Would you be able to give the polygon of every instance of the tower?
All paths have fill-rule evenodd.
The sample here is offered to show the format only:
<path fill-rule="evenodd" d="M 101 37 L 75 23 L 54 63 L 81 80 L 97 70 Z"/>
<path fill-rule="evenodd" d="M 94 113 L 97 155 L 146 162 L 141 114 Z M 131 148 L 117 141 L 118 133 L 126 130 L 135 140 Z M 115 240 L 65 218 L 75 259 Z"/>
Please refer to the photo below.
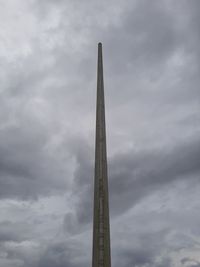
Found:
<path fill-rule="evenodd" d="M 108 192 L 107 162 L 106 141 L 105 116 L 104 90 L 103 71 L 102 44 L 100 42 L 98 45 L 98 53 L 97 76 L 97 91 L 96 114 L 96 133 L 95 156 L 95 167 L 94 190 L 94 202 L 93 225 L 93 250 L 92 267 L 111 267 L 110 244 L 110 236 L 109 215 Z"/>

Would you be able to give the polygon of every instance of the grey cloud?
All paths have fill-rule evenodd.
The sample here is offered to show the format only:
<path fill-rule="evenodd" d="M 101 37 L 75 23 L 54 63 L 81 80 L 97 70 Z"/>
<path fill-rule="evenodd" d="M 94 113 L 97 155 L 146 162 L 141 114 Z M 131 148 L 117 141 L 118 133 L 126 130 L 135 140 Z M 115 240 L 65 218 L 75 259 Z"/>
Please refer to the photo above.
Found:
<path fill-rule="evenodd" d="M 73 264 L 73 259 L 71 259 L 71 257 L 69 249 L 66 245 L 62 243 L 60 245 L 59 243 L 48 247 L 44 253 L 45 254 L 41 255 L 38 266 L 41 267 L 47 267 L 47 266 L 51 267 L 56 266 L 61 267 L 68 266 L 77 266 Z"/>
<path fill-rule="evenodd" d="M 0 164 L 0 198 L 21 198 L 23 199 L 36 198 L 42 194 L 46 195 L 51 194 L 52 190 L 55 192 L 63 191 L 66 187 L 68 182 L 68 174 L 56 158 L 52 155 L 48 154 L 48 147 L 49 137 L 43 132 L 38 124 L 33 122 L 29 127 L 27 122 L 17 126 L 11 126 L 0 132 L 2 142 L 0 146 L 1 147 Z M 55 164 L 57 161 L 57 167 Z M 62 158 L 60 158 L 61 162 Z"/>
<path fill-rule="evenodd" d="M 63 221 L 63 225 L 64 231 L 69 233 L 71 234 L 76 233 L 76 234 L 78 233 L 80 228 L 80 224 L 78 224 L 78 222 L 76 214 L 75 214 L 71 212 L 69 213 L 67 213 L 64 217 Z"/>
<path fill-rule="evenodd" d="M 188 257 L 181 259 L 181 264 L 184 264 L 182 265 L 187 264 L 189 263 L 189 265 L 190 263 L 189 267 L 199 267 L 200 265 L 200 263 L 197 261 L 191 258 L 186 258 Z M 190 264 L 191 262 L 193 264 Z"/>
<path fill-rule="evenodd" d="M 110 173 L 110 177 L 111 203 L 113 203 L 113 209 L 120 213 L 130 207 L 142 197 L 146 196 L 154 190 L 155 190 L 178 179 L 182 180 L 186 179 L 194 174 L 197 178 L 199 174 L 199 141 L 197 140 L 191 143 L 185 143 L 177 146 L 169 150 L 166 148 L 156 151 L 136 152 L 132 151 L 124 155 L 116 156 L 116 159 L 112 162 L 111 160 Z"/>
<path fill-rule="evenodd" d="M 126 261 L 125 266 L 143 266 L 148 263 L 149 264 L 151 264 L 153 262 L 152 255 L 150 251 L 146 251 L 145 250 L 141 251 L 132 251 L 128 252 L 127 250 L 124 254 L 125 255 L 121 255 L 123 259 L 126 259 L 127 263 Z"/>
<path fill-rule="evenodd" d="M 136 4 L 126 10 L 126 16 L 122 17 L 124 19 L 119 27 L 114 28 L 110 36 L 106 39 L 106 44 L 111 53 L 112 61 L 110 61 L 114 70 L 118 69 L 123 72 L 131 64 L 135 72 L 138 69 L 144 71 L 145 68 L 155 68 L 154 64 L 162 65 L 166 60 L 175 50 L 180 44 L 180 38 L 174 26 L 174 18 L 165 7 L 165 1 L 153 1 L 150 5 L 145 1 L 136 1 Z M 148 9 L 144 8 L 148 4 Z M 109 36 L 110 32 L 108 32 Z"/>
<path fill-rule="evenodd" d="M 134 236 L 132 241 L 130 236 L 127 241 L 126 247 L 120 247 L 120 249 L 114 248 L 116 249 L 115 254 L 115 263 L 114 261 L 115 266 L 142 266 L 140 267 L 148 266 L 152 267 L 154 266 L 159 267 L 164 266 L 162 267 L 171 266 L 170 257 L 163 257 L 158 260 L 158 259 L 162 252 L 162 247 L 166 245 L 164 239 L 169 234 L 168 230 L 157 231 L 153 233 L 149 233 L 147 232 L 138 234 L 137 232 Z"/>
<path fill-rule="evenodd" d="M 176 51 L 183 49 L 188 52 L 186 53 L 197 55 L 199 48 L 195 46 L 197 38 L 199 41 L 199 31 L 197 30 L 199 25 L 199 18 L 196 11 L 199 9 L 199 5 L 198 1 L 194 1 L 190 4 L 186 1 L 175 1 L 173 6 L 166 1 L 154 1 L 149 5 L 148 1 L 144 0 L 145 1 L 135 1 L 134 5 L 129 5 L 129 9 L 125 9 L 124 13 L 119 25 L 113 27 L 112 24 L 108 30 L 108 35 L 105 40 L 106 46 L 109 50 L 109 56 L 113 59 L 108 61 L 108 63 L 112 64 L 112 69 L 116 71 L 118 67 L 121 74 L 128 70 L 128 66 L 132 65 L 131 70 L 142 72 L 146 74 L 145 70 L 147 67 L 150 71 L 157 67 L 162 67 Z M 156 69 L 160 74 L 160 69 Z M 189 35 L 192 38 L 188 38 Z M 182 16 L 184 13 L 185 17 Z"/>
<path fill-rule="evenodd" d="M 30 238 L 30 229 L 31 231 L 30 225 L 27 224 L 22 222 L 18 223 L 13 223 L 9 221 L 2 221 L 4 222 L 0 222 L 0 243 L 1 243 L 9 241 L 18 242 L 22 241 L 27 240 Z"/>
<path fill-rule="evenodd" d="M 94 170 L 94 162 L 93 157 L 94 149 L 91 148 L 91 144 L 88 143 L 86 139 L 80 138 L 73 138 L 71 143 L 69 146 L 72 153 L 76 160 L 76 169 L 74 173 L 73 185 L 72 194 L 72 198 L 74 198 L 74 212 L 70 214 L 66 214 L 64 221 L 64 230 L 69 231 L 72 225 L 73 230 L 77 233 L 84 230 L 87 223 L 91 220 L 92 216 L 91 212 L 92 210 L 93 196 L 92 192 L 93 188 Z"/>
<path fill-rule="evenodd" d="M 24 256 L 23 250 L 21 251 L 16 252 L 12 251 L 8 254 L 8 259 L 12 259 L 14 261 L 20 260 L 21 261 L 21 265 L 20 266 L 24 267 L 28 265 L 28 266 L 35 267 L 51 267 L 55 266 L 58 267 L 71 266 L 75 266 L 73 267 L 79 266 L 80 263 L 77 259 L 82 256 L 82 252 L 79 247 L 78 243 L 74 243 L 72 240 L 70 243 L 64 242 L 54 242 L 53 240 L 52 244 L 40 246 L 40 251 L 35 256 L 34 253 L 30 254 L 28 258 L 25 254 Z M 85 262 L 82 262 L 83 266 L 86 266 Z M 77 254 L 79 255 L 77 258 Z"/>
<path fill-rule="evenodd" d="M 108 163 L 109 167 L 109 179 L 110 197 L 111 215 L 120 215 L 135 205 L 138 201 L 164 186 L 177 181 L 183 181 L 187 179 L 198 182 L 198 179 L 200 171 L 199 160 L 200 154 L 199 139 L 193 141 L 181 143 L 172 148 L 165 147 L 161 149 L 146 151 L 137 151 L 131 150 L 126 153 L 115 156 L 109 159 Z M 81 147 L 79 147 L 79 151 L 80 155 L 77 154 L 78 167 L 75 173 L 74 188 L 75 186 L 75 194 L 77 197 L 77 205 L 76 210 L 79 222 L 83 224 L 92 220 L 92 197 L 93 183 L 92 179 L 93 175 L 93 168 L 92 161 L 87 160 L 90 156 L 82 158 Z"/>
<path fill-rule="evenodd" d="M 0 265 L 5 266 L 53 267 L 72 266 L 89 266 L 79 256 L 86 253 L 85 245 L 88 238 L 87 230 L 91 228 L 93 192 L 94 157 L 94 124 L 96 68 L 96 43 L 102 40 L 104 48 L 105 89 L 108 119 L 109 172 L 110 194 L 110 209 L 113 222 L 121 218 L 120 224 L 128 212 L 137 213 L 127 221 L 129 227 L 141 224 L 141 233 L 125 235 L 125 229 L 120 230 L 123 237 L 117 241 L 119 226 L 113 226 L 113 261 L 117 264 L 121 260 L 120 267 L 133 265 L 155 267 L 173 266 L 173 256 L 169 253 L 182 247 L 192 248 L 194 239 L 180 233 L 188 229 L 190 233 L 198 236 L 198 216 L 194 215 L 192 207 L 183 213 L 179 210 L 170 213 L 173 205 L 168 207 L 169 211 L 150 213 L 139 222 L 136 206 L 166 188 L 173 190 L 174 186 L 192 184 L 194 188 L 199 182 L 199 137 L 199 96 L 199 1 L 164 1 L 154 0 L 149 4 L 149 0 L 125 1 L 100 1 L 36 1 L 13 4 L 8 8 L 15 18 L 27 13 L 24 23 L 14 30 L 20 43 L 13 44 L 17 52 L 12 54 L 12 44 L 7 45 L 8 54 L 2 61 L 1 69 L 2 77 L 0 128 L 0 204 L 11 205 L 5 201 L 13 199 L 29 201 L 33 200 L 39 205 L 42 197 L 67 193 L 69 197 L 66 202 L 66 208 L 56 218 L 61 216 L 58 228 L 67 240 L 61 243 L 59 235 L 55 235 L 53 242 L 46 230 L 44 241 L 24 224 L 17 224 L 14 232 L 15 220 L 13 213 L 13 222 L 1 216 L 0 245 L 3 253 L 0 257 Z M 163 225 L 174 229 L 174 244 L 177 239 L 177 245 L 171 246 L 165 241 L 171 238 L 172 232 L 153 232 L 151 228 L 163 220 L 168 221 Z M 84 232 L 86 236 L 82 244 L 74 244 L 69 237 L 79 238 Z M 22 42 L 28 43 L 30 51 L 24 55 Z M 185 191 L 185 198 L 190 202 L 191 193 L 189 189 Z M 44 217 L 37 219 L 31 218 L 37 225 L 45 219 Z M 48 229 L 54 229 L 53 219 L 48 221 Z M 6 30 L 13 32 L 9 19 Z M 120 243 L 123 238 L 127 240 L 119 250 Z M 137 239 L 133 242 L 128 239 L 135 235 Z M 152 220 L 151 227 L 143 223 Z M 169 258 L 161 253 L 168 250 Z M 161 256 L 160 263 L 155 260 L 157 256 Z M 199 262 L 195 261 L 191 265 L 198 266 Z M 178 195 L 175 202 L 182 199 Z M 88 259 L 92 254 L 88 251 Z M 195 223 L 190 219 L 195 217 Z M 15 247 L 11 246 L 14 240 Z"/>
<path fill-rule="evenodd" d="M 150 6 L 146 1 L 136 1 L 136 4 L 131 6 L 128 11 L 124 15 L 120 25 L 112 26 L 108 29 L 108 35 L 105 39 L 105 45 L 107 49 L 105 50 L 106 70 L 108 74 L 106 78 L 109 89 L 107 93 L 112 100 L 108 105 L 114 105 L 119 107 L 121 104 L 128 105 L 130 110 L 131 105 L 135 112 L 142 112 L 142 108 L 141 97 L 146 102 L 145 109 L 151 113 L 153 105 L 160 110 L 165 106 L 168 111 L 169 107 L 173 108 L 176 114 L 178 108 L 182 108 L 184 113 L 187 109 L 192 110 L 195 105 L 199 104 L 199 93 L 198 89 L 199 79 L 198 53 L 199 48 L 193 45 L 199 42 L 199 31 L 197 30 L 199 23 L 197 16 L 195 14 L 194 9 L 198 10 L 198 3 L 194 1 L 192 7 L 187 5 L 185 1 L 181 2 L 175 1 L 174 6 L 168 6 L 167 1 L 153 1 Z M 155 90 L 155 95 L 149 88 L 156 88 L 156 83 L 163 79 L 167 73 L 170 73 L 170 69 L 173 70 L 173 78 L 169 76 L 166 80 L 164 84 L 160 84 L 159 90 Z M 117 73 L 113 80 L 113 72 Z M 141 103 L 137 109 L 133 107 Z M 165 111 L 163 111 L 161 116 L 165 116 Z M 154 116 L 159 117 L 158 111 Z M 144 8 L 148 4 L 148 9 Z M 198 40 L 193 43 L 193 39 Z M 173 14 L 177 12 L 178 16 Z M 173 64 L 177 64 L 176 68 Z"/>

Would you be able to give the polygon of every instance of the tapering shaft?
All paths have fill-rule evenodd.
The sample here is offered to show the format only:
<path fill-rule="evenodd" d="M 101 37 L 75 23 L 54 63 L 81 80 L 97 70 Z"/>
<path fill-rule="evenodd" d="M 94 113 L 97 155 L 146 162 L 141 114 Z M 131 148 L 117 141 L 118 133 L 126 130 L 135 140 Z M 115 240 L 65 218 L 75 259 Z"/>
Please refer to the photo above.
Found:
<path fill-rule="evenodd" d="M 97 91 L 96 114 L 96 133 L 95 156 L 95 170 L 94 193 L 94 197 L 93 232 L 93 254 L 92 267 L 111 267 L 110 248 L 110 237 L 109 214 L 108 191 L 107 162 L 106 141 L 105 111 L 104 94 L 103 67 L 102 45 L 100 42 L 98 45 L 98 55 L 97 78 Z"/>

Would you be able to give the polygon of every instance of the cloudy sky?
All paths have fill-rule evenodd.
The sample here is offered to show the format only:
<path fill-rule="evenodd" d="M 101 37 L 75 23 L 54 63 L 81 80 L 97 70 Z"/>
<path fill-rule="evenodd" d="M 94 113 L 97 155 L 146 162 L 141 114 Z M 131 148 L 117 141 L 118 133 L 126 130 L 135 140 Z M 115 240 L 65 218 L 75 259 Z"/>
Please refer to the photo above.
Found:
<path fill-rule="evenodd" d="M 200 107 L 200 45 L 200 0 L 100 0 L 0 0 L 0 201 L 0 267 L 82 267 L 91 266 L 92 238 L 92 212 L 93 190 L 95 120 L 97 45 L 100 40 L 103 44 L 109 178 L 111 227 L 112 265 L 116 267 L 200 267 L 200 261 Z"/>

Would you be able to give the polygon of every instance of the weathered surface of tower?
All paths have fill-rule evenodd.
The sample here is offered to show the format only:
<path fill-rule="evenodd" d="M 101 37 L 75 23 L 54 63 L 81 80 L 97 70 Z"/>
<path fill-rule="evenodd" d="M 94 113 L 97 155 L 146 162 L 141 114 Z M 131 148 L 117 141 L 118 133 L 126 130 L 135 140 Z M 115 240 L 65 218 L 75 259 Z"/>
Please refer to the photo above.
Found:
<path fill-rule="evenodd" d="M 110 244 L 109 212 L 108 193 L 107 161 L 106 142 L 105 115 L 104 91 L 103 72 L 102 43 L 98 43 L 98 55 L 97 78 L 97 91 L 96 114 L 96 135 L 95 158 L 95 170 L 94 193 L 93 233 L 93 250 L 92 267 L 111 267 Z"/>

